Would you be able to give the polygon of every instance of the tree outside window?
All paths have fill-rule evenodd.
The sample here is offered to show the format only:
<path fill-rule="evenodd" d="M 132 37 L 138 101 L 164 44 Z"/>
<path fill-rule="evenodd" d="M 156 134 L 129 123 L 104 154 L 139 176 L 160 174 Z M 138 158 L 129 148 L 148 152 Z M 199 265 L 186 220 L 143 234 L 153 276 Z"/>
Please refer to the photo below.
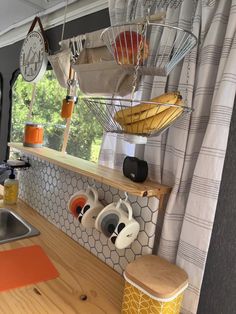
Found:
<path fill-rule="evenodd" d="M 61 118 L 60 114 L 62 102 L 66 95 L 66 90 L 60 87 L 54 75 L 53 71 L 48 70 L 41 81 L 36 84 L 36 95 L 32 111 L 32 121 L 44 125 L 44 146 L 60 151 L 62 147 L 64 131 L 67 122 Z M 66 150 L 68 154 L 84 159 L 97 162 L 100 149 L 101 141 L 103 132 L 102 128 L 95 118 L 86 106 L 80 99 L 81 93 L 78 92 L 79 101 L 75 106 L 71 122 L 69 138 Z M 24 125 L 27 120 L 32 94 L 33 85 L 24 81 L 21 75 L 19 75 L 12 89 L 12 109 L 11 132 L 11 142 L 23 142 Z"/>

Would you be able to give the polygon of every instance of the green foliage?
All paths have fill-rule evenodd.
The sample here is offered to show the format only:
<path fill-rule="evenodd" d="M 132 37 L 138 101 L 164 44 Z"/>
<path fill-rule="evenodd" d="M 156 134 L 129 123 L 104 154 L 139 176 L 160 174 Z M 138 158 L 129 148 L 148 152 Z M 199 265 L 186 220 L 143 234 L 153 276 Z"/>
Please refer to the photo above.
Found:
<path fill-rule="evenodd" d="M 95 139 L 102 137 L 102 128 L 98 123 L 96 119 L 91 113 L 84 103 L 79 99 L 78 103 L 75 110 L 71 124 L 70 131 L 69 139 L 67 148 L 67 152 L 72 155 L 77 156 L 84 159 L 90 160 L 91 152 L 91 146 Z"/>
<path fill-rule="evenodd" d="M 60 87 L 52 71 L 47 71 L 43 79 L 38 82 L 36 88 L 36 97 L 33 106 L 32 121 L 43 124 L 44 128 L 44 145 L 56 150 L 61 150 L 61 149 L 66 121 L 61 118 L 60 114 L 62 102 L 66 95 L 66 90 Z M 83 102 L 80 99 L 75 107 L 71 123 L 69 139 L 67 147 L 67 153 L 80 158 L 91 160 L 91 147 L 95 141 L 101 139 L 102 135 L 102 129 L 95 118 L 90 112 Z M 23 142 L 23 137 L 24 125 L 27 119 L 32 92 L 33 85 L 24 81 L 20 74 L 15 83 L 13 90 L 12 124 L 11 133 L 11 142 Z M 92 158 L 93 161 L 98 158 L 93 155 Z"/>
<path fill-rule="evenodd" d="M 100 138 L 96 138 L 98 139 L 94 139 L 96 140 L 92 143 L 91 150 L 90 160 L 94 162 L 97 162 L 99 156 L 101 144 L 102 144 L 102 139 Z"/>

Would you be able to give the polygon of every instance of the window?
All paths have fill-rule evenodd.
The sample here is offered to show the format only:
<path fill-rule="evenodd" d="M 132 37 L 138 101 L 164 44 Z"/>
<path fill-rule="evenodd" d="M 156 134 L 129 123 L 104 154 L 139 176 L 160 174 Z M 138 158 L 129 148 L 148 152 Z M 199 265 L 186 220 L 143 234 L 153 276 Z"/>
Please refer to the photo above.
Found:
<path fill-rule="evenodd" d="M 66 97 L 66 90 L 60 87 L 54 75 L 53 71 L 48 70 L 42 79 L 35 85 L 35 100 L 31 102 L 33 92 L 34 84 L 30 84 L 24 81 L 21 75 L 18 76 L 12 90 L 12 110 L 11 133 L 11 142 L 23 142 L 24 123 L 29 120 L 31 103 L 32 105 L 32 115 L 30 121 L 41 123 L 44 127 L 44 146 L 57 150 L 61 150 L 64 137 L 64 133 L 66 125 L 66 121 L 61 118 L 60 113 L 62 104 L 62 100 Z M 95 118 L 83 102 L 79 100 L 75 107 L 71 121 L 69 138 L 66 150 L 68 154 L 91 161 L 97 162 L 103 133 L 102 128 Z M 80 91 L 77 96 L 81 96 Z"/>

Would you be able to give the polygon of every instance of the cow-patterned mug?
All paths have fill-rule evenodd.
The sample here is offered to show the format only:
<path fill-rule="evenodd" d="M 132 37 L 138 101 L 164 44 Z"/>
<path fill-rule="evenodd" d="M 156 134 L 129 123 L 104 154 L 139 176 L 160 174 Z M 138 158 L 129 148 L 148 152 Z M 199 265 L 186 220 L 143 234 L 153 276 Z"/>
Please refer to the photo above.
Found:
<path fill-rule="evenodd" d="M 103 208 L 103 210 L 99 213 L 95 222 L 95 228 L 101 232 L 115 245 L 117 249 L 123 249 L 127 247 L 136 239 L 140 229 L 140 225 L 133 217 L 132 207 L 128 201 L 121 200 L 120 199 L 118 203 L 114 202 Z"/>
<path fill-rule="evenodd" d="M 79 191 L 73 195 L 71 197 L 68 203 L 68 208 L 72 215 L 77 218 L 83 227 L 88 228 L 93 228 L 95 225 L 95 221 L 98 215 L 104 207 L 100 201 L 98 199 L 98 193 L 95 189 L 91 187 L 87 187 L 86 191 L 82 190 Z"/>

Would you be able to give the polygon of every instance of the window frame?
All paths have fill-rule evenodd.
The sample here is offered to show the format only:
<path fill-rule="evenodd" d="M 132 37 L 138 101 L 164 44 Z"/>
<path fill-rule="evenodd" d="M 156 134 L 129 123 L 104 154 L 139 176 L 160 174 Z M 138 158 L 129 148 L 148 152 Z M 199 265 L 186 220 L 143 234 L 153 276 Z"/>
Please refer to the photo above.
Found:
<path fill-rule="evenodd" d="M 72 118 L 69 118 L 65 119 L 65 127 L 62 138 L 62 144 L 60 149 L 58 150 L 51 148 L 52 149 L 56 152 L 61 152 L 65 154 L 67 154 L 67 145 L 68 147 L 71 125 L 71 121 L 73 116 L 74 110 L 71 117 Z M 10 99 L 10 110 L 9 135 L 8 142 L 12 142 L 11 139 L 12 118 L 13 99 L 13 95 L 14 85 L 19 75 L 21 74 L 20 69 L 17 69 L 13 74 L 10 83 L 10 95 L 9 93 Z M 91 162 L 98 163 L 98 159 L 97 161 L 89 160 L 78 156 L 70 155 L 76 158 L 83 159 Z M 48 63 L 47 70 L 45 71 L 53 71 L 53 70 L 49 62 Z M 37 82 L 36 84 L 36 95 L 37 93 Z M 33 102 L 31 109 L 32 110 L 34 104 Z M 34 87 L 32 85 L 32 92 Z M 102 139 L 103 135 L 101 138 L 101 142 L 102 144 Z M 66 88 L 65 90 L 65 95 L 66 93 Z M 29 107 L 29 111 L 30 113 L 30 109 Z"/>

